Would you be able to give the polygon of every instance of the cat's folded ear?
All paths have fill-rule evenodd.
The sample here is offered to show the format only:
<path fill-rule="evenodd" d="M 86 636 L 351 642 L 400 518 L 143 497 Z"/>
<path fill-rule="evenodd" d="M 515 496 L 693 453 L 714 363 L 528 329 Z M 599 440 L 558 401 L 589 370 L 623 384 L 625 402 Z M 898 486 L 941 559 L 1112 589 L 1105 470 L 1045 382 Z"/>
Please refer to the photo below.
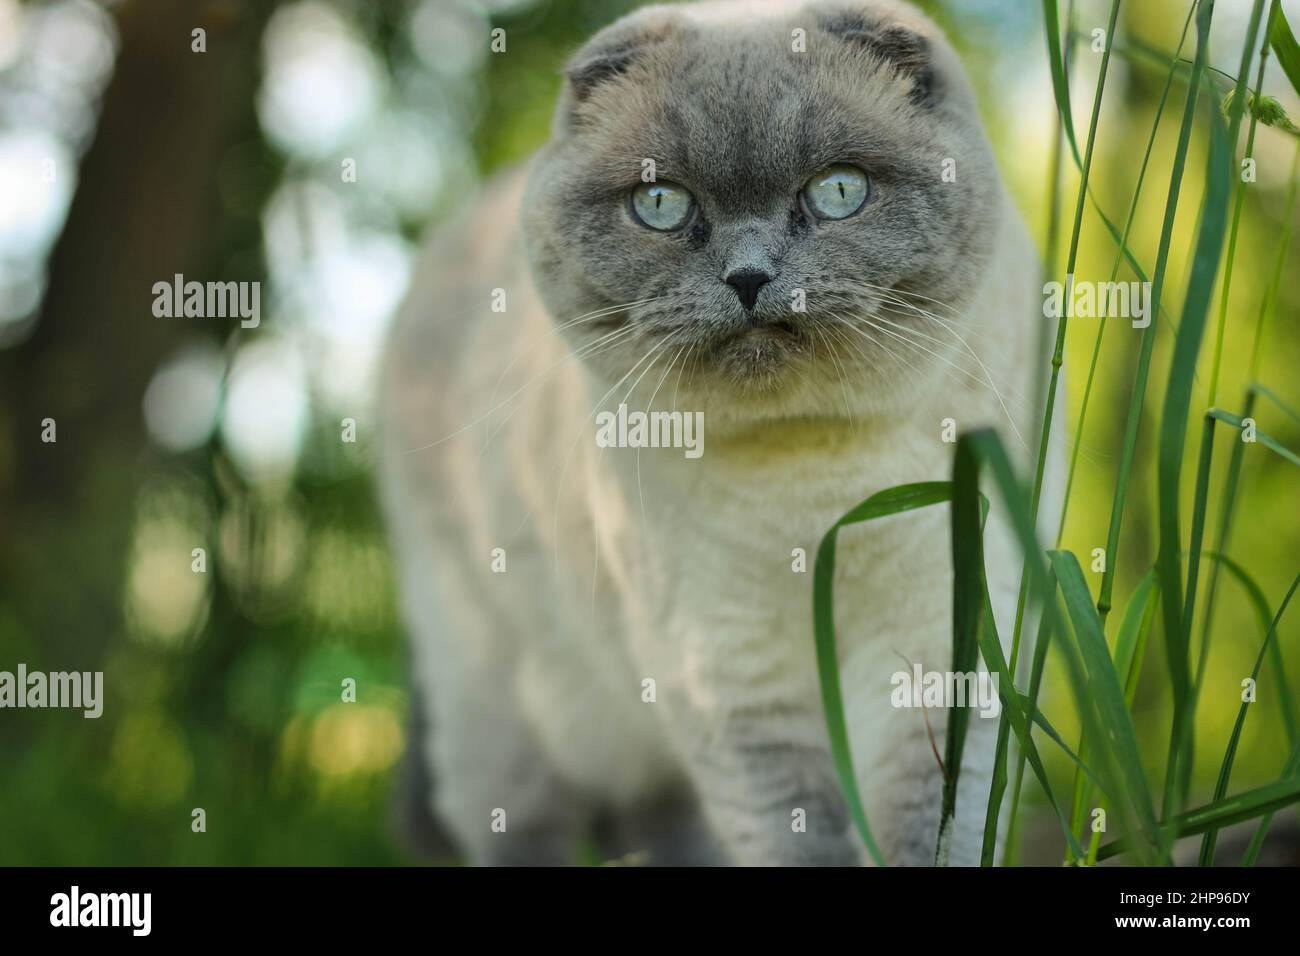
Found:
<path fill-rule="evenodd" d="M 586 99 L 598 87 L 616 77 L 625 74 L 642 47 L 636 37 L 602 44 L 593 49 L 591 44 L 579 51 L 566 66 L 565 73 L 575 100 L 580 102 Z"/>
<path fill-rule="evenodd" d="M 933 106 L 941 94 L 941 83 L 931 43 L 920 30 L 900 23 L 874 19 L 867 13 L 850 9 L 827 12 L 818 24 L 822 30 L 866 52 L 899 75 L 913 81 L 909 98 L 918 105 Z"/>
<path fill-rule="evenodd" d="M 650 15 L 633 15 L 601 31 L 575 53 L 564 69 L 566 88 L 561 100 L 557 121 L 563 126 L 571 128 L 582 124 L 583 106 L 595 91 L 629 72 L 640 59 L 647 56 L 673 33 L 675 27 L 667 17 Z M 658 14 L 658 10 L 645 10 L 644 14 Z"/>

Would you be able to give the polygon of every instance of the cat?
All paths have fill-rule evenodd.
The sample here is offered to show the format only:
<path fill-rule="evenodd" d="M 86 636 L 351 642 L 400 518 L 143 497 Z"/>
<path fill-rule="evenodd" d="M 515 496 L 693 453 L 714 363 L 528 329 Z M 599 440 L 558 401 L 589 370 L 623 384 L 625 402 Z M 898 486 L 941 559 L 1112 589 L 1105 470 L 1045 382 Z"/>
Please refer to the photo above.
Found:
<path fill-rule="evenodd" d="M 860 865 L 871 861 L 852 825 L 828 744 L 811 633 L 811 557 L 831 524 L 870 494 L 901 483 L 950 478 L 954 430 L 995 426 L 1024 466 L 1042 418 L 1030 397 L 1048 360 L 1034 316 L 1041 313 L 1037 251 L 1001 180 L 960 60 L 936 26 L 911 6 L 892 0 L 711 0 L 641 8 L 597 33 L 569 61 L 550 139 L 527 166 L 489 179 L 461 217 L 437 231 L 391 332 L 381 378 L 382 492 L 411 642 L 416 711 L 411 757 L 433 784 L 418 794 L 472 864 L 570 864 L 587 848 L 657 864 Z M 886 864 L 923 865 L 936 861 L 946 710 L 894 706 L 894 674 L 951 667 L 952 579 L 947 505 L 882 519 L 841 533 L 835 584 L 838 652 L 853 761 L 867 814 Z M 997 722 L 973 714 L 947 852 L 953 865 L 979 861 Z M 1021 555 L 995 499 L 986 534 L 989 585 L 1003 642 L 1009 644 Z M 658 411 L 653 446 L 642 429 L 597 429 L 598 417 Z M 700 455 L 681 445 L 687 416 L 702 421 Z M 1059 449 L 1051 449 L 1043 501 L 1059 483 Z"/>

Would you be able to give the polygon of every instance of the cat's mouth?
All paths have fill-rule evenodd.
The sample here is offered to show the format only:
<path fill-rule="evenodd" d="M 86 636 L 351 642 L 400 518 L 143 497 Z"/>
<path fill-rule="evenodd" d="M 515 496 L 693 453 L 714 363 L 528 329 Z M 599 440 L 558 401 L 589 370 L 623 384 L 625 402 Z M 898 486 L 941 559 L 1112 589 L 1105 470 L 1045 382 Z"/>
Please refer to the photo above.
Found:
<path fill-rule="evenodd" d="M 785 320 L 780 320 L 757 325 L 743 333 L 749 335 L 768 335 L 773 336 L 802 338 L 802 333 L 793 323 Z"/>
<path fill-rule="evenodd" d="M 728 331 L 717 340 L 716 348 L 724 348 L 739 342 L 752 342 L 758 340 L 782 341 L 794 344 L 803 342 L 807 336 L 794 322 L 784 319 L 750 323 L 746 326 Z"/>
<path fill-rule="evenodd" d="M 743 328 L 736 329 L 715 340 L 709 351 L 709 357 L 714 367 L 735 381 L 762 382 L 769 388 L 777 383 L 776 375 L 783 378 L 799 358 L 810 351 L 811 340 L 807 331 L 794 323 L 784 319 L 753 323 Z"/>

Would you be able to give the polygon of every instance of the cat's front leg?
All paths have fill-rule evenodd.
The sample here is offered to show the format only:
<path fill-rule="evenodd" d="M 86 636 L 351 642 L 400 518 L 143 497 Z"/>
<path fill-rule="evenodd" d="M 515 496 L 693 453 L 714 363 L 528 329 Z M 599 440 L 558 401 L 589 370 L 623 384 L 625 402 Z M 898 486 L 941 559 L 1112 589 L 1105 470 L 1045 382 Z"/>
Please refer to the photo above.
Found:
<path fill-rule="evenodd" d="M 733 862 L 746 866 L 793 865 L 856 866 L 863 863 L 825 738 L 822 715 L 800 709 L 770 708 L 741 709 L 721 715 L 697 711 L 682 715 L 690 741 L 688 762 L 708 820 Z"/>

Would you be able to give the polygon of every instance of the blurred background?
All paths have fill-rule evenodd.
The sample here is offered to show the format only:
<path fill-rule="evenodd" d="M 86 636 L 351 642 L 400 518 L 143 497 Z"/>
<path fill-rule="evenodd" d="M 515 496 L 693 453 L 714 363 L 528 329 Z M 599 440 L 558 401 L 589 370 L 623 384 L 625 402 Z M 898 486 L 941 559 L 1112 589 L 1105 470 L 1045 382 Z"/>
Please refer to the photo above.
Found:
<path fill-rule="evenodd" d="M 119 0 L 0 1 L 0 669 L 106 671 L 104 717 L 86 721 L 78 711 L 0 711 L 0 864 L 393 864 L 417 860 L 392 829 L 390 807 L 407 734 L 403 638 L 372 480 L 374 361 L 421 239 L 497 168 L 523 160 L 545 139 L 563 62 L 589 34 L 638 5 L 627 0 Z M 923 2 L 965 55 L 1007 181 L 1046 251 L 1055 122 L 1039 3 L 1028 0 Z M 1135 56 L 1112 60 L 1091 182 L 1099 202 L 1121 224 L 1166 72 L 1155 55 L 1175 49 L 1188 7 L 1181 0 L 1125 3 L 1119 38 Z M 1232 293 L 1219 404 L 1239 411 L 1255 322 L 1278 247 L 1297 136 L 1262 126 L 1256 141 L 1259 181 L 1247 196 Z M 1064 544 L 1084 556 L 1103 544 L 1138 338 L 1124 321 L 1107 328 Z M 1300 503 L 1294 470 L 1275 455 L 1249 453 L 1232 549 L 1275 607 L 1300 564 Z M 1197 796 L 1208 794 L 1261 636 L 1257 615 L 1239 587 L 1224 578 L 1198 728 Z M 188 280 L 261 282 L 261 325 L 242 329 L 237 319 L 154 317 L 152 285 L 180 273 Z M 1154 443 L 1140 442 L 1117 579 L 1118 609 L 1154 557 Z M 1293 404 L 1300 404 L 1300 288 L 1284 281 L 1264 350 L 1261 378 Z M 1153 264 L 1185 85 L 1176 80 L 1130 243 L 1148 269 Z M 1233 789 L 1275 779 L 1289 749 L 1277 696 L 1247 722 Z M 1091 30 L 1105 26 L 1108 3 L 1081 0 L 1073 6 L 1078 42 L 1070 65 L 1077 127 L 1085 131 L 1100 56 L 1091 50 Z M 1206 143 L 1198 124 L 1165 289 L 1174 315 L 1185 285 Z M 1134 716 L 1152 768 L 1161 768 L 1169 722 L 1169 697 L 1153 665 L 1140 686 Z M 1234 74 L 1251 3 L 1219 0 L 1210 61 Z M 1029 785 L 1023 860 L 1060 861 L 1060 834 Z M 1097 326 L 1076 320 L 1067 351 L 1068 408 L 1076 415 Z M 1089 211 L 1076 274 L 1105 280 L 1115 247 Z M 1166 330 L 1158 342 L 1143 438 L 1153 437 L 1171 341 Z M 1261 407 L 1259 426 L 1291 448 L 1300 448 L 1297 422 Z M 1067 739 L 1077 733 L 1061 689 L 1049 689 L 1046 709 Z M 1300 676 L 1300 629 L 1293 614 L 1280 631 L 1283 656 Z M 1274 63 L 1263 86 L 1295 118 L 1300 107 Z M 1076 182 L 1068 161 L 1061 182 L 1067 238 Z M 191 809 L 206 810 L 207 834 L 191 832 Z M 489 51 L 492 28 L 506 29 L 506 51 Z M 1300 275 L 1300 251 L 1290 248 L 1283 275 Z M 356 680 L 357 702 L 341 702 L 342 679 Z M 1045 747 L 1065 790 L 1070 769 Z M 1193 402 L 1194 420 L 1205 405 L 1204 370 Z M 41 441 L 45 418 L 56 420 L 57 442 Z M 206 572 L 192 571 L 194 548 L 205 549 Z"/>

